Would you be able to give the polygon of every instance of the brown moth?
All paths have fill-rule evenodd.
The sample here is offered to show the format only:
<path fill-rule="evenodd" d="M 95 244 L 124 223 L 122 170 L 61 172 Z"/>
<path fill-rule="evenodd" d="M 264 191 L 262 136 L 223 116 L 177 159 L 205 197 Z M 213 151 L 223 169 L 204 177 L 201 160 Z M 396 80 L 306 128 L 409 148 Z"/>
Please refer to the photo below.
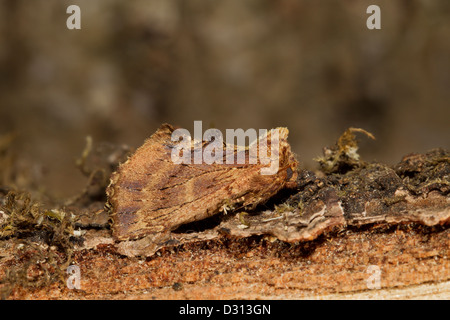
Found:
<path fill-rule="evenodd" d="M 108 202 L 107 202 L 113 222 L 112 226 L 113 236 L 118 240 L 136 240 L 151 235 L 167 233 L 183 224 L 204 219 L 227 209 L 240 208 L 250 209 L 266 201 L 281 189 L 296 186 L 298 164 L 287 141 L 288 132 L 287 128 L 278 128 L 278 156 L 279 162 L 278 171 L 271 175 L 262 175 L 260 169 L 269 165 L 260 158 L 255 165 L 248 160 L 252 157 L 248 148 L 233 146 L 235 158 L 242 151 L 245 155 L 245 163 L 241 164 L 212 163 L 188 164 L 184 163 L 176 164 L 172 161 L 171 154 L 177 143 L 170 139 L 174 129 L 171 125 L 164 124 L 124 163 L 112 174 L 110 184 L 107 190 Z M 258 138 L 258 149 L 262 139 L 266 139 L 267 150 L 271 150 L 273 129 L 265 136 Z M 202 144 L 205 148 L 209 142 L 203 140 Z"/>

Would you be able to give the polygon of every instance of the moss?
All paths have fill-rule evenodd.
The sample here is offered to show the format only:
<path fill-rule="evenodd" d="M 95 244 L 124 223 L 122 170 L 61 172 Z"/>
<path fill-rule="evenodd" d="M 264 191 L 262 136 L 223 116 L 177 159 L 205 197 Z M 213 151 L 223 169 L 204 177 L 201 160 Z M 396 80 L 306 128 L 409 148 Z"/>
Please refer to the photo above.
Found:
<path fill-rule="evenodd" d="M 70 263 L 73 249 L 71 238 L 73 231 L 73 220 L 71 214 L 59 209 L 48 210 L 43 208 L 39 202 L 33 201 L 28 193 L 11 191 L 7 195 L 4 200 L 4 205 L 0 206 L 3 217 L 0 227 L 0 240 L 10 240 L 17 249 L 14 253 L 14 262 L 1 280 L 2 286 L 1 294 L 4 298 L 17 286 L 36 288 L 48 285 L 57 281 L 63 280 L 64 271 Z"/>
<path fill-rule="evenodd" d="M 324 155 L 315 159 L 320 165 L 323 172 L 327 174 L 334 173 L 344 173 L 355 168 L 359 167 L 365 163 L 360 160 L 359 154 L 357 152 L 358 148 L 358 144 L 356 139 L 355 132 L 363 133 L 372 139 L 376 138 L 370 133 L 363 129 L 357 128 L 349 128 L 341 135 L 334 147 L 330 148 L 324 148 Z"/>
<path fill-rule="evenodd" d="M 250 223 L 246 221 L 245 217 L 246 215 L 247 217 L 248 213 L 243 211 L 239 213 L 239 220 L 242 226 L 249 227 L 250 225 Z"/>
<path fill-rule="evenodd" d="M 282 203 L 281 205 L 275 205 L 275 211 L 280 214 L 282 214 L 286 212 L 293 212 L 295 209 L 295 207 L 290 204 L 286 203 Z"/>
<path fill-rule="evenodd" d="M 0 210 L 5 218 L 0 226 L 0 239 L 13 237 L 18 238 L 25 238 L 34 237 L 38 234 L 41 241 L 51 245 L 55 245 L 62 248 L 66 247 L 70 247 L 69 242 L 69 238 L 73 232 L 73 222 L 70 215 L 62 210 L 50 210 L 42 209 L 42 205 L 32 200 L 29 194 L 24 192 L 20 192 L 10 191 L 6 197 L 4 205 L 0 206 Z"/>
<path fill-rule="evenodd" d="M 365 212 L 366 206 L 370 201 L 380 214 L 392 210 L 400 212 L 406 208 L 406 196 L 401 193 L 397 195 L 396 190 L 408 191 L 416 195 L 426 194 L 431 191 L 437 191 L 444 195 L 448 195 L 450 191 L 450 153 L 443 149 L 435 149 L 423 154 L 411 154 L 406 156 L 396 165 L 392 167 L 381 163 L 367 163 L 362 161 L 356 151 L 358 147 L 354 132 L 361 132 L 373 138 L 366 130 L 350 128 L 344 132 L 333 148 L 325 148 L 323 157 L 317 159 L 324 176 L 319 178 L 319 174 L 306 170 L 299 173 L 298 182 L 298 191 L 286 201 L 286 205 L 302 207 L 302 211 L 313 209 L 313 204 L 319 200 L 326 203 L 329 198 L 337 197 L 343 207 L 345 217 L 350 218 L 354 214 Z"/>
<path fill-rule="evenodd" d="M 435 190 L 439 191 L 443 195 L 449 194 L 450 190 L 450 152 L 441 148 L 437 149 L 434 149 L 424 154 L 411 154 L 404 157 L 401 162 L 393 168 L 402 179 L 408 190 L 415 194 L 423 194 Z"/>

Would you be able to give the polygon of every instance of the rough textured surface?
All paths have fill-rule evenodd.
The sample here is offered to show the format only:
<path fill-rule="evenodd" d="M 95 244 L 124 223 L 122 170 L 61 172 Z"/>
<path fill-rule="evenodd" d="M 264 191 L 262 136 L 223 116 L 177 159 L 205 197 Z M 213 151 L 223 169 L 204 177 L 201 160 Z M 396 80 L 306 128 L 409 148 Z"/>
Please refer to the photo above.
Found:
<path fill-rule="evenodd" d="M 189 129 L 193 119 L 202 119 L 206 126 L 211 124 L 223 131 L 227 128 L 269 128 L 282 125 L 290 129 L 290 145 L 300 154 L 303 165 L 313 168 L 315 164 L 312 158 L 320 154 L 321 148 L 348 126 L 359 126 L 375 133 L 379 145 L 374 147 L 363 146 L 365 157 L 393 165 L 407 152 L 423 151 L 440 146 L 449 147 L 450 127 L 447 122 L 450 117 L 449 41 L 450 15 L 448 0 L 366 1 L 329 1 L 291 0 L 271 1 L 249 0 L 186 1 L 174 0 L 116 0 L 76 1 L 82 9 L 82 32 L 68 31 L 66 25 L 68 3 L 57 0 L 34 0 L 35 5 L 30 7 L 29 0 L 2 0 L 0 4 L 0 68 L 3 77 L 0 83 L 0 134 L 19 133 L 14 141 L 13 168 L 0 167 L 0 180 L 17 182 L 19 187 L 27 189 L 37 184 L 59 198 L 74 195 L 85 183 L 73 166 L 73 159 L 81 148 L 85 134 L 91 134 L 94 140 L 138 146 L 165 120 Z M 367 6 L 377 3 L 382 11 L 382 30 L 372 31 L 366 28 Z"/>
<path fill-rule="evenodd" d="M 243 149 L 232 145 L 233 157 L 233 164 L 226 163 L 226 147 L 219 145 L 223 152 L 222 164 L 215 163 L 207 164 L 204 159 L 198 164 L 194 163 L 194 155 L 198 150 L 202 153 L 208 146 L 209 141 L 189 141 L 188 149 L 192 152 L 187 157 L 188 163 L 174 163 L 170 156 L 180 142 L 173 142 L 171 136 L 175 129 L 169 125 L 163 125 L 112 175 L 110 185 L 107 189 L 109 207 L 111 211 L 113 235 L 117 240 L 140 240 L 121 244 L 121 252 L 130 255 L 152 255 L 158 247 L 158 243 L 166 241 L 170 238 L 170 232 L 183 224 L 204 219 L 218 213 L 244 208 L 251 209 L 268 200 L 282 188 L 296 186 L 298 164 L 293 155 L 287 142 L 288 129 L 278 127 L 276 137 L 273 130 L 255 142 L 256 155 L 249 151 L 251 147 Z M 262 175 L 261 170 L 271 164 L 271 158 L 277 161 L 277 170 L 269 175 Z M 265 141 L 266 151 L 262 160 L 259 150 L 261 140 Z M 243 154 L 245 163 L 238 162 L 239 153 Z M 137 249 L 137 244 L 142 244 L 143 249 Z M 277 146 L 273 151 L 272 143 Z M 194 147 L 194 143 L 200 146 Z"/>
<path fill-rule="evenodd" d="M 239 211 L 235 213 L 210 219 L 209 223 L 193 223 L 182 227 L 177 234 L 166 234 L 156 242 L 152 239 L 142 239 L 118 244 L 119 252 L 129 256 L 149 256 L 161 247 L 178 245 L 186 242 L 207 240 L 223 236 L 248 237 L 255 235 L 271 235 L 280 240 L 292 243 L 313 240 L 325 232 L 335 229 L 342 229 L 349 226 L 359 226 L 380 223 L 384 224 L 417 223 L 428 226 L 448 225 L 450 221 L 450 199 L 448 195 L 450 182 L 450 158 L 448 152 L 441 149 L 433 150 L 425 154 L 407 156 L 397 165 L 395 170 L 383 164 L 375 163 L 369 164 L 351 159 L 351 166 L 347 166 L 347 153 L 338 148 L 334 156 L 337 160 L 336 171 L 320 178 L 315 173 L 305 170 L 299 172 L 296 192 L 274 209 L 256 210 L 250 213 Z"/>
<path fill-rule="evenodd" d="M 438 285 L 450 282 L 450 234 L 448 228 L 436 227 L 432 228 L 409 224 L 405 226 L 356 228 L 320 237 L 314 241 L 293 245 L 267 238 L 255 237 L 238 240 L 221 239 L 185 245 L 169 250 L 162 250 L 153 257 L 145 259 L 132 259 L 118 255 L 111 246 L 102 245 L 93 250 L 80 251 L 75 254 L 73 262 L 81 268 L 81 290 L 68 290 L 62 282 L 40 289 L 15 288 L 9 298 L 16 299 L 227 299 L 274 299 L 325 298 L 329 295 L 333 298 L 348 298 L 375 295 L 379 298 L 418 298 L 417 289 L 422 285 L 436 284 L 436 288 L 428 287 L 427 296 L 439 293 L 441 298 L 450 298 L 449 286 L 442 288 Z M 367 268 L 371 265 L 377 265 L 381 271 L 381 290 L 371 290 L 367 288 Z M 2 276 L 5 271 L 3 260 L 0 270 Z"/>
<path fill-rule="evenodd" d="M 137 245 L 145 250 L 145 238 L 127 242 L 115 240 L 109 225 L 109 215 L 103 210 L 101 201 L 93 201 L 86 207 L 85 200 L 57 210 L 43 208 L 28 197 L 8 193 L 1 208 L 0 275 L 0 293 L 3 298 L 132 299 L 237 299 L 348 298 L 354 297 L 417 298 L 435 297 L 449 298 L 450 264 L 449 204 L 450 164 L 448 151 L 436 149 L 424 154 L 410 154 L 394 167 L 351 159 L 351 166 L 344 165 L 356 151 L 345 148 L 329 148 L 328 159 L 337 159 L 335 168 L 327 174 L 302 170 L 298 176 L 296 189 L 279 193 L 262 207 L 258 206 L 253 211 L 218 214 L 203 220 L 181 225 L 172 232 L 169 239 L 158 243 L 153 255 L 144 259 L 144 254 L 123 250 L 122 244 Z M 81 272 L 81 290 L 69 290 L 65 285 L 66 276 L 65 269 L 69 263 L 79 265 Z M 369 289 L 368 282 L 372 266 L 380 269 L 380 289 Z"/>

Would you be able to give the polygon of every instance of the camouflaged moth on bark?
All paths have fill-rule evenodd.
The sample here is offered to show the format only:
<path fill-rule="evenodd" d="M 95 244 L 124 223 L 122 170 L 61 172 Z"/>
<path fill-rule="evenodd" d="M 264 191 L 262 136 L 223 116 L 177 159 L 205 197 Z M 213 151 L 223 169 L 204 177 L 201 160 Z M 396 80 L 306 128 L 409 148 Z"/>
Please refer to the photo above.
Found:
<path fill-rule="evenodd" d="M 227 209 L 242 208 L 250 209 L 266 201 L 283 188 L 290 188 L 296 186 L 298 164 L 287 141 L 288 132 L 286 128 L 273 129 L 265 136 L 260 137 L 257 142 L 259 147 L 262 139 L 267 139 L 267 150 L 271 147 L 273 130 L 278 130 L 278 156 L 279 162 L 278 171 L 272 175 L 261 175 L 261 168 L 265 167 L 266 159 L 259 159 L 256 164 L 249 163 L 249 147 L 245 148 L 234 147 L 235 158 L 240 151 L 245 153 L 245 164 L 212 163 L 188 164 L 184 163 L 176 164 L 171 160 L 171 153 L 176 144 L 171 138 L 174 128 L 165 123 L 124 163 L 112 174 L 110 184 L 107 189 L 108 201 L 107 205 L 111 213 L 113 235 L 116 240 L 136 240 L 148 236 L 166 234 L 183 224 L 204 219 Z M 211 142 L 202 141 L 203 148 Z"/>

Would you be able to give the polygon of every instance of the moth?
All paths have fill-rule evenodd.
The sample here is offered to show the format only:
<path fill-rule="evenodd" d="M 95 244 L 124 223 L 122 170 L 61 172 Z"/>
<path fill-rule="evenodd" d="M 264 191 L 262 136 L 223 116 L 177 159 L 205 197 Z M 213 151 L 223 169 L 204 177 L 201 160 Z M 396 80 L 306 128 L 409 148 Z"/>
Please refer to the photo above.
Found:
<path fill-rule="evenodd" d="M 292 188 L 297 185 L 298 163 L 287 141 L 288 132 L 287 128 L 273 129 L 255 141 L 258 149 L 264 138 L 268 151 L 274 142 L 274 130 L 278 130 L 278 150 L 276 150 L 279 162 L 278 171 L 271 175 L 261 175 L 261 168 L 267 166 L 267 159 L 260 158 L 256 163 L 251 163 L 250 147 L 233 146 L 235 157 L 240 153 L 246 154 L 244 163 L 220 163 L 173 163 L 171 155 L 177 144 L 171 138 L 175 128 L 168 124 L 163 124 L 136 152 L 113 173 L 107 191 L 107 206 L 111 212 L 113 237 L 117 240 L 136 240 L 151 235 L 167 233 L 187 223 L 204 219 L 220 212 L 235 208 L 251 209 L 266 201 L 283 188 Z M 211 141 L 200 141 L 205 148 Z"/>

